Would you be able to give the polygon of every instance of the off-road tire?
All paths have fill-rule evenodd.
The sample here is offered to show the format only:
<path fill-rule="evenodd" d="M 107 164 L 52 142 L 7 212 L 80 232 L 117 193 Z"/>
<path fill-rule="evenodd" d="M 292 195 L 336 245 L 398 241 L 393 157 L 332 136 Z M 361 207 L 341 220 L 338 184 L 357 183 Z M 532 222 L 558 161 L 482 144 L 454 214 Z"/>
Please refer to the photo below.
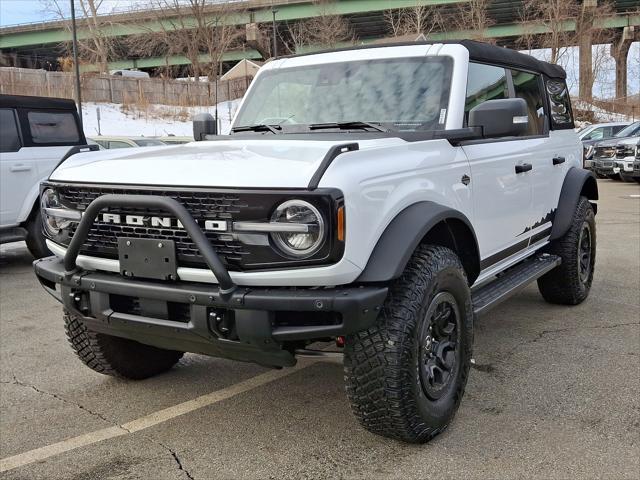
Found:
<path fill-rule="evenodd" d="M 465 389 L 471 361 L 473 337 L 473 315 L 470 292 L 465 272 L 458 257 L 450 249 L 439 246 L 420 245 L 414 253 L 401 277 L 393 284 L 375 325 L 368 329 L 347 336 L 345 345 L 344 370 L 347 395 L 356 418 L 364 428 L 376 434 L 414 443 L 425 443 L 447 428 L 456 413 Z M 430 322 L 426 315 L 441 295 L 448 295 L 457 302 L 458 313 L 456 321 L 457 343 L 454 366 L 449 382 L 439 398 L 429 397 L 421 376 L 423 344 L 421 338 Z"/>
<path fill-rule="evenodd" d="M 26 225 L 27 231 L 26 244 L 29 251 L 36 259 L 51 256 L 52 254 L 46 245 L 44 236 L 42 230 L 42 219 L 40 210 L 36 208 L 32 213 L 29 218 Z"/>
<path fill-rule="evenodd" d="M 94 332 L 87 328 L 82 320 L 65 311 L 64 318 L 66 335 L 70 344 L 82 362 L 94 371 L 105 375 L 136 380 L 148 378 L 164 372 L 172 368 L 183 356 L 183 352 L 162 349 L 127 339 Z"/>
<path fill-rule="evenodd" d="M 634 181 L 634 177 L 631 175 L 626 174 L 624 173 L 620 173 L 619 175 L 621 180 L 626 183 L 631 183 Z"/>
<path fill-rule="evenodd" d="M 587 299 L 592 283 L 596 256 L 596 239 L 595 216 L 593 208 L 586 197 L 580 197 L 569 228 L 563 237 L 551 242 L 547 248 L 547 252 L 561 257 L 562 264 L 538 279 L 538 287 L 541 294 L 546 301 L 553 304 L 576 305 Z M 581 253 L 580 245 L 585 226 L 590 230 L 589 272 L 581 272 L 579 257 Z"/>

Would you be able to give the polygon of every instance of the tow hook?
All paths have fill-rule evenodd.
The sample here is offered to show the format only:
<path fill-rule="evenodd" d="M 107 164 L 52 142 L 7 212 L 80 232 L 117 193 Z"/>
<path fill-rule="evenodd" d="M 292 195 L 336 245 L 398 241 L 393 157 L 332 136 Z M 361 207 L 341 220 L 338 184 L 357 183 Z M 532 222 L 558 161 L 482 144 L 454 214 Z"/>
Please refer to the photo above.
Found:
<path fill-rule="evenodd" d="M 88 292 L 73 289 L 69 294 L 73 302 L 75 309 L 80 312 L 85 316 L 89 314 L 90 308 L 89 309 L 90 302 Z"/>

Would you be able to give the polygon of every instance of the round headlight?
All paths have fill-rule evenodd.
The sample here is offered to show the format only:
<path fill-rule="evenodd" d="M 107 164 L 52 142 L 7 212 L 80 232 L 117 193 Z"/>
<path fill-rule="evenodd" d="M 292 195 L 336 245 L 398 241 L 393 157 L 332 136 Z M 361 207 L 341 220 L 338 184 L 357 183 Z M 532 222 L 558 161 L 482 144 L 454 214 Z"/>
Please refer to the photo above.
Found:
<path fill-rule="evenodd" d="M 294 257 L 303 258 L 311 256 L 320 249 L 324 242 L 326 233 L 325 224 L 322 216 L 316 207 L 305 201 L 301 200 L 290 200 L 277 207 L 271 218 L 271 222 L 276 222 L 280 224 L 288 224 L 306 226 L 302 231 L 289 231 L 279 232 L 272 232 L 272 237 L 277 246 L 286 254 Z"/>
<path fill-rule="evenodd" d="M 51 208 L 60 208 L 61 206 L 57 193 L 52 189 L 49 188 L 44 190 L 41 196 L 41 206 L 43 225 L 46 232 L 47 233 L 52 236 L 57 236 L 61 230 L 66 228 L 70 225 L 71 221 L 68 219 L 52 216 L 46 213 L 46 209 Z"/>

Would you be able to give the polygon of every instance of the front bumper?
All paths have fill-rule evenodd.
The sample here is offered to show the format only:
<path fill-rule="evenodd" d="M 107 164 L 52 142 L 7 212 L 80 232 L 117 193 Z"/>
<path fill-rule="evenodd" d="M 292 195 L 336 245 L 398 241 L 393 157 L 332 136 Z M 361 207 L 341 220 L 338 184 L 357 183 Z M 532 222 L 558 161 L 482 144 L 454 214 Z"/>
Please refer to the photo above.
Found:
<path fill-rule="evenodd" d="M 619 169 L 620 173 L 624 173 L 631 174 L 633 173 L 633 168 L 634 160 L 631 156 L 631 158 L 622 160 L 618 160 L 616 161 L 616 165 Z"/>
<path fill-rule="evenodd" d="M 271 366 L 289 366 L 295 364 L 292 343 L 349 334 L 370 327 L 375 321 L 387 295 L 387 287 L 307 288 L 248 288 L 238 287 L 230 293 L 221 291 L 219 287 L 208 284 L 131 279 L 115 273 L 96 272 L 80 269 L 66 270 L 63 259 L 54 257 L 34 261 L 35 273 L 45 289 L 61 302 L 71 312 L 80 317 L 90 329 L 102 333 L 127 338 L 157 347 L 253 362 Z M 220 320 L 226 325 L 222 330 Z"/>
<path fill-rule="evenodd" d="M 617 165 L 615 160 L 593 160 L 592 163 L 591 169 L 597 173 L 601 175 L 612 175 L 620 173 L 620 169 Z"/>

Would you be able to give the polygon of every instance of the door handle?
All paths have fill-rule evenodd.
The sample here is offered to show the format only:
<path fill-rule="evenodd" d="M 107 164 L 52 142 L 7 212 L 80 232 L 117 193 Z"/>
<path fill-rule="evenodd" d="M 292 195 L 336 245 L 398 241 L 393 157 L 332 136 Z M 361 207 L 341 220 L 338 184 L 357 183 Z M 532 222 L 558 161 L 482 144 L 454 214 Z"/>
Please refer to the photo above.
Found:
<path fill-rule="evenodd" d="M 525 164 L 517 165 L 515 167 L 515 173 L 517 174 L 526 172 L 532 170 L 532 165 L 527 163 L 523 163 Z"/>
<path fill-rule="evenodd" d="M 552 158 L 553 165 L 557 165 L 561 164 L 565 162 L 565 157 L 559 156 Z"/>
<path fill-rule="evenodd" d="M 23 164 L 15 164 L 10 167 L 10 171 L 13 172 L 18 172 L 29 171 L 33 168 L 31 166 Z"/>

